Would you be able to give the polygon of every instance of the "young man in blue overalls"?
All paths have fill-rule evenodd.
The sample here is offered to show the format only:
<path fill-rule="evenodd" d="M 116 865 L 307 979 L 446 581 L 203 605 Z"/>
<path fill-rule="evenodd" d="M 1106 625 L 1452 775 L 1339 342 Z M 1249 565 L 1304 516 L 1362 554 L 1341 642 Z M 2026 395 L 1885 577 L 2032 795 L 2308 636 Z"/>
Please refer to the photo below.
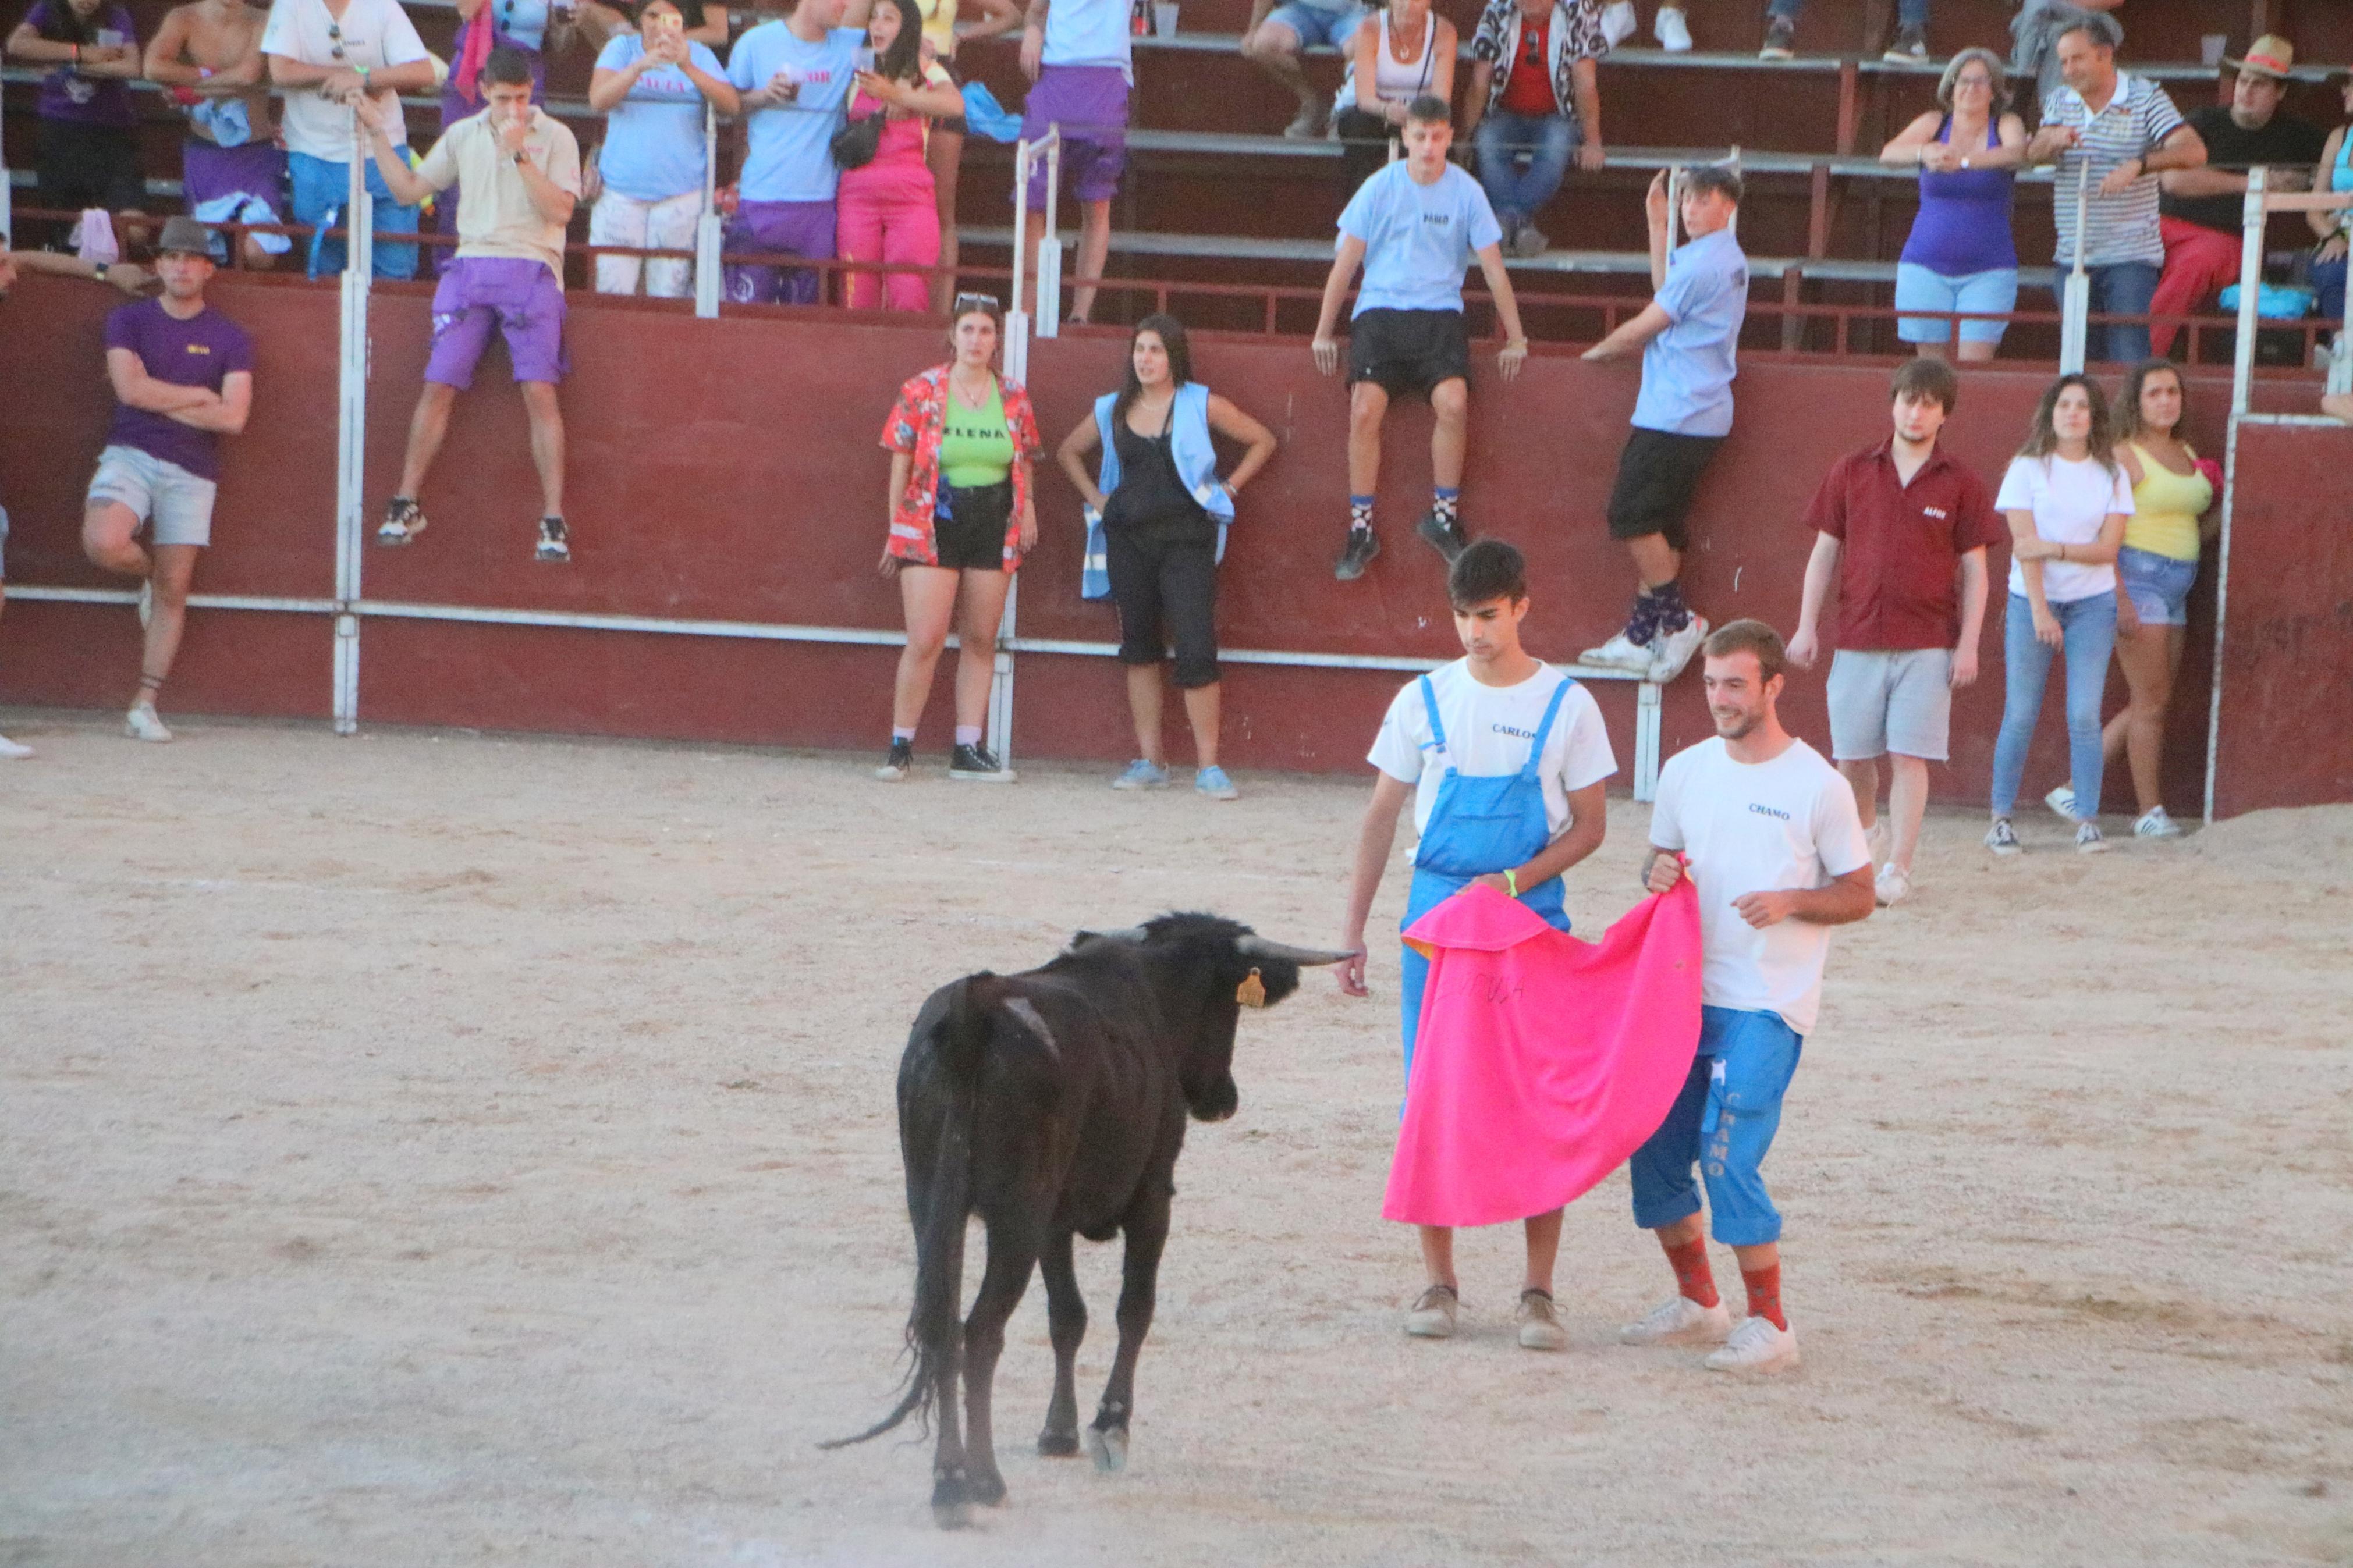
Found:
<path fill-rule="evenodd" d="M 1365 925 L 1392 849 L 1398 816 L 1410 797 L 1418 836 L 1408 908 L 1400 930 L 1475 879 L 1519 900 L 1558 929 L 1567 930 L 1560 875 L 1599 847 L 1605 830 L 1604 786 L 1617 769 L 1598 707 L 1588 691 L 1523 649 L 1519 628 L 1529 608 L 1523 556 L 1510 545 L 1491 538 L 1469 544 L 1449 570 L 1453 619 L 1467 657 L 1407 684 L 1393 701 L 1367 760 L 1380 771 L 1358 837 L 1341 947 L 1354 954 L 1336 972 L 1344 994 L 1366 996 Z M 1563 1215 L 1558 1209 L 1525 1219 L 1527 1267 L 1517 1315 L 1521 1344 L 1553 1351 L 1566 1342 L 1553 1310 L 1551 1283 Z M 1419 1226 L 1428 1285 L 1407 1316 L 1407 1333 L 1431 1339 L 1451 1335 L 1460 1302 L 1450 1227 Z M 1405 948 L 1401 987 L 1404 1049 L 1409 1082 L 1429 961 Z"/>

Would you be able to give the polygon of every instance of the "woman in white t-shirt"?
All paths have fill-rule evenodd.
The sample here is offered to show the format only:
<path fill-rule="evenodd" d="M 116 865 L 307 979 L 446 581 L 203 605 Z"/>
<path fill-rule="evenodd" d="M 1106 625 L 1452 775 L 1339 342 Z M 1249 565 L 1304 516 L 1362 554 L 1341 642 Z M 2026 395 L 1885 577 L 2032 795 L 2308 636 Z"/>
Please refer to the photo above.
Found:
<path fill-rule="evenodd" d="M 2116 560 L 2134 502 L 2130 484 L 2115 454 L 2106 399 L 2095 383 L 2079 374 L 2060 376 L 2040 401 L 2027 441 L 2009 467 L 1995 503 L 2010 521 L 2013 542 L 2005 634 L 2006 698 L 1994 760 L 1989 847 L 2002 855 L 2021 852 L 2010 819 L 2053 658 L 2063 654 L 2073 802 L 2083 804 L 2081 818 L 2054 800 L 2052 809 L 2075 826 L 2076 848 L 2094 853 L 2106 848 L 2095 821 L 2102 784 L 2101 704 L 2116 635 Z"/>

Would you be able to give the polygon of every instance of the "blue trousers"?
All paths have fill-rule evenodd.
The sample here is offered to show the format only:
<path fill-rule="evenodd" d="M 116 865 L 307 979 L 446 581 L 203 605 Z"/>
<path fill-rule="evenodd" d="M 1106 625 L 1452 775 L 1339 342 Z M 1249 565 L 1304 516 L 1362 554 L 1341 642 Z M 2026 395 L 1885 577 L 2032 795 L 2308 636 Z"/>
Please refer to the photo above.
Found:
<path fill-rule="evenodd" d="M 2137 261 L 2087 267 L 2091 313 L 2147 316 L 2162 274 L 2160 264 Z M 2103 361 L 2129 365 L 2151 357 L 2151 335 L 2147 322 L 2093 324 L 2087 335 L 2086 361 Z"/>
<path fill-rule="evenodd" d="M 1929 18 L 1930 0 L 1899 0 L 1898 16 L 1899 26 L 1926 27 Z M 1802 12 L 1807 0 L 1772 0 L 1767 12 L 1772 16 L 1795 21 Z"/>
<path fill-rule="evenodd" d="M 418 208 L 396 204 L 379 169 L 371 161 L 365 171 L 367 187 L 374 199 L 374 277 L 405 281 L 414 277 L 418 260 L 416 243 L 398 243 L 396 237 L 415 235 L 418 230 Z M 299 153 L 288 153 L 291 189 L 291 222 L 305 225 L 322 225 L 331 211 L 339 214 L 348 201 L 348 170 L 345 164 Z M 341 238 L 321 241 L 316 274 L 341 273 L 346 262 L 346 247 Z"/>
<path fill-rule="evenodd" d="M 1582 136 L 1577 122 L 1562 114 L 1531 117 L 1499 109 L 1482 119 L 1474 133 L 1480 178 L 1491 204 L 1506 231 L 1532 218 L 1557 192 Z M 1525 173 L 1518 171 L 1518 157 L 1529 156 Z"/>
<path fill-rule="evenodd" d="M 2311 268 L 2310 279 L 2317 294 L 2317 316 L 2327 320 L 2341 320 L 2345 314 L 2348 266 L 2345 258 L 2330 261 L 2316 261 Z"/>
<path fill-rule="evenodd" d="M 2116 634 L 2116 601 L 2113 592 L 2050 605 L 2063 631 L 2065 674 L 2065 710 L 2073 787 L 2080 816 L 2095 815 L 2103 785 L 2102 704 Z M 2010 595 L 2004 622 L 2005 702 L 1994 758 L 1991 810 L 1995 816 L 2010 816 L 2021 786 L 2026 758 L 2039 720 L 2051 666 L 2058 654 L 2035 637 L 2030 602 L 2021 595 Z"/>
<path fill-rule="evenodd" d="M 1778 1240 L 1783 1223 L 1766 1189 L 1760 1166 L 1778 1128 L 1782 1101 L 1800 1058 L 1802 1040 L 1777 1013 L 1703 1006 L 1700 1045 L 1689 1079 L 1662 1125 L 1630 1160 L 1634 1223 L 1650 1230 L 1673 1224 L 1700 1211 L 1700 1183 L 1693 1178 L 1695 1164 L 1705 1185 L 1712 1235 L 1725 1246 L 1757 1246 Z"/>

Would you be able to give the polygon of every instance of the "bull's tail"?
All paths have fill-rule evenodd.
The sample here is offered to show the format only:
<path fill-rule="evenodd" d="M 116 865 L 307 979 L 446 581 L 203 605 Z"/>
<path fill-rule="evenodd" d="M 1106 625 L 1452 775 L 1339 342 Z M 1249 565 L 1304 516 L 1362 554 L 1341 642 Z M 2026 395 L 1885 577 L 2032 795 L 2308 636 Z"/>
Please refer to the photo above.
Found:
<path fill-rule="evenodd" d="M 944 1094 L 930 1179 L 919 1194 L 911 1185 L 911 1215 L 918 1246 L 914 1300 L 904 1337 L 913 1361 L 906 1389 L 895 1408 L 874 1426 L 851 1436 L 822 1442 L 819 1448 L 833 1449 L 860 1443 L 890 1431 L 914 1414 L 926 1429 L 935 1403 L 954 1399 L 961 1359 L 961 1276 L 966 1226 L 972 1197 L 972 1150 L 980 1066 L 992 1026 L 989 1016 L 1001 994 L 1002 982 L 985 971 L 950 985 L 944 1012 L 933 1029 L 932 1039 Z"/>

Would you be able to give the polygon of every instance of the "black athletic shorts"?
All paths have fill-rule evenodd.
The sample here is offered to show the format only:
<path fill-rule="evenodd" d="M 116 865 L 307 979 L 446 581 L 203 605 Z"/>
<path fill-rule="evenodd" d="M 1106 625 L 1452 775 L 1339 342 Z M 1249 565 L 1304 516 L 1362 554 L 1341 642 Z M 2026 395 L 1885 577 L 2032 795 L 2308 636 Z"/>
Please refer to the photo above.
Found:
<path fill-rule="evenodd" d="M 1658 533 L 1677 552 L 1688 549 L 1687 516 L 1695 486 L 1724 437 L 1673 434 L 1635 426 L 1623 450 L 1608 509 L 1609 531 L 1613 539 L 1629 540 Z"/>
<path fill-rule="evenodd" d="M 1004 550 L 1011 508 L 1011 479 L 991 487 L 962 488 L 939 483 L 934 520 L 934 546 L 937 565 L 949 569 L 998 571 L 1005 569 Z"/>
<path fill-rule="evenodd" d="M 1467 378 L 1471 365 L 1465 318 L 1461 310 L 1374 309 L 1358 313 L 1350 323 L 1347 383 L 1372 380 L 1392 397 L 1405 394 L 1426 395 L 1447 379 Z"/>
<path fill-rule="evenodd" d="M 68 211 L 99 206 L 109 211 L 142 210 L 149 205 L 141 172 L 135 131 L 129 127 L 64 121 L 42 121 L 36 192 L 40 205 Z"/>

